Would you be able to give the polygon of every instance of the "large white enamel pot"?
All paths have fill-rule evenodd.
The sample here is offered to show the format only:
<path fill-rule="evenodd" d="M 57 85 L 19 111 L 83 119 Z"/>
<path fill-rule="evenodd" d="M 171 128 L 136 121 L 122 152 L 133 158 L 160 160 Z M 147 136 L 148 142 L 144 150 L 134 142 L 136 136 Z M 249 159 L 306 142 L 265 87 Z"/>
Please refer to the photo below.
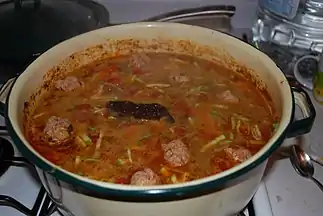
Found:
<path fill-rule="evenodd" d="M 309 132 L 315 117 L 315 111 L 308 96 L 303 90 L 291 87 L 281 71 L 270 58 L 255 48 L 231 36 L 205 28 L 173 23 L 164 23 L 152 22 L 128 24 L 104 28 L 87 33 L 68 40 L 61 43 L 46 52 L 37 59 L 17 78 L 9 81 L 2 89 L 0 98 L 5 104 L 3 113 L 6 119 L 7 128 L 12 139 L 17 147 L 25 157 L 35 165 L 42 183 L 52 198 L 58 205 L 63 215 L 88 216 L 199 216 L 224 216 L 235 215 L 245 207 L 256 191 L 262 178 L 268 157 L 278 148 L 286 137 L 296 136 Z M 165 51 L 189 54 L 209 59 L 216 59 L 237 69 L 240 65 L 248 67 L 254 78 L 258 80 L 261 85 L 266 87 L 274 101 L 277 110 L 281 115 L 281 120 L 275 134 L 259 152 L 243 163 L 217 175 L 181 184 L 141 187 L 100 182 L 70 173 L 51 163 L 35 151 L 25 138 L 22 125 L 23 113 L 25 102 L 45 83 L 77 67 L 88 63 L 96 59 L 122 53 L 127 53 L 130 49 L 135 50 Z M 304 118 L 293 122 L 295 104 L 301 108 Z"/>

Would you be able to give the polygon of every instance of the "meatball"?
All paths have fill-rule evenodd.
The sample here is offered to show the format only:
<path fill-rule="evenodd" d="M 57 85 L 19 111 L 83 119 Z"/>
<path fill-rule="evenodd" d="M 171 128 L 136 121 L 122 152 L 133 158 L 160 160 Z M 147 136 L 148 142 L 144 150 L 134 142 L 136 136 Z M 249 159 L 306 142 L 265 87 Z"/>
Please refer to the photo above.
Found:
<path fill-rule="evenodd" d="M 144 170 L 138 171 L 132 175 L 131 180 L 131 185 L 137 185 L 141 186 L 156 185 L 160 183 L 160 179 L 158 175 L 155 173 L 149 168 L 145 168 Z"/>
<path fill-rule="evenodd" d="M 225 148 L 224 150 L 228 156 L 235 160 L 235 161 L 242 162 L 246 160 L 252 156 L 251 152 L 249 150 L 242 148 L 233 148 L 227 147 L 229 148 Z"/>
<path fill-rule="evenodd" d="M 69 76 L 64 79 L 62 80 L 57 80 L 55 84 L 55 86 L 56 88 L 61 90 L 64 91 L 71 91 L 81 86 L 81 85 L 80 81 L 75 77 L 73 76 Z"/>
<path fill-rule="evenodd" d="M 162 144 L 162 147 L 164 151 L 164 158 L 171 166 L 175 167 L 179 167 L 187 164 L 189 160 L 190 154 L 189 156 L 189 151 L 187 147 L 182 141 L 177 139 L 172 141 L 167 144 Z"/>
<path fill-rule="evenodd" d="M 222 93 L 217 95 L 218 97 L 219 98 L 223 100 L 225 101 L 223 102 L 232 103 L 239 103 L 239 98 L 232 94 L 230 90 L 227 90 Z"/>
<path fill-rule="evenodd" d="M 60 117 L 54 116 L 53 116 L 48 119 L 45 127 L 43 131 L 50 145 L 60 145 L 66 143 L 71 140 L 72 135 L 73 131 L 73 128 L 69 120 Z"/>

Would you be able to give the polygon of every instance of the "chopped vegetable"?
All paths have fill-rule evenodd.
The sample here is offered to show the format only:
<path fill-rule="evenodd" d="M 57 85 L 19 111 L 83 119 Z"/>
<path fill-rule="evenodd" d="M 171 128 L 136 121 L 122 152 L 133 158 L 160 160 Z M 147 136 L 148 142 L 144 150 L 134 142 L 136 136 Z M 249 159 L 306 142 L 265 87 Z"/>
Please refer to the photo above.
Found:
<path fill-rule="evenodd" d="M 251 129 L 251 134 L 255 140 L 262 140 L 262 135 L 259 129 L 258 125 L 254 125 Z"/>
<path fill-rule="evenodd" d="M 44 112 L 40 112 L 42 113 L 39 113 L 33 116 L 33 119 L 36 119 L 45 115 L 47 113 Z"/>
<path fill-rule="evenodd" d="M 82 138 L 85 144 L 87 145 L 91 145 L 92 143 L 92 141 L 90 137 L 84 134 L 83 136 L 82 134 Z"/>
<path fill-rule="evenodd" d="M 76 143 L 80 145 L 82 147 L 87 147 L 87 145 L 84 141 L 80 136 L 76 136 L 75 139 Z"/>
<path fill-rule="evenodd" d="M 194 94 L 198 94 L 203 92 L 206 93 L 208 92 L 204 92 L 209 88 L 206 86 L 198 86 L 198 87 L 190 89 L 187 93 L 187 95 Z"/>
<path fill-rule="evenodd" d="M 87 157 L 83 158 L 80 156 L 76 156 L 74 162 L 75 166 L 78 166 L 82 161 L 89 162 L 96 162 L 100 161 L 99 159 L 91 157 Z"/>
<path fill-rule="evenodd" d="M 157 87 L 154 87 L 152 88 L 161 93 L 165 93 L 163 90 Z"/>
<path fill-rule="evenodd" d="M 194 121 L 192 117 L 188 117 L 188 122 L 192 125 L 194 125 Z"/>
<path fill-rule="evenodd" d="M 213 104 L 212 107 L 215 108 L 226 109 L 230 108 L 226 105 L 218 104 Z"/>
<path fill-rule="evenodd" d="M 106 110 L 105 108 L 99 108 L 95 107 L 94 109 L 94 113 L 96 114 L 100 114 L 99 115 L 103 116 Z"/>
<path fill-rule="evenodd" d="M 90 99 L 95 100 L 101 101 L 116 100 L 118 99 L 118 97 L 113 95 L 106 95 L 98 96 L 94 95 L 90 97 Z M 103 107 L 94 107 L 94 112 L 97 110 L 101 109 Z"/>
<path fill-rule="evenodd" d="M 211 114 L 213 117 L 217 117 L 218 115 L 217 111 L 213 110 L 212 109 Z"/>
<path fill-rule="evenodd" d="M 145 135 L 142 137 L 141 137 L 139 141 L 141 141 L 151 137 L 153 135 L 151 134 L 147 134 Z"/>
<path fill-rule="evenodd" d="M 200 151 L 203 152 L 204 152 L 208 149 L 216 145 L 227 138 L 226 137 L 224 134 L 221 134 L 221 135 L 217 137 L 210 142 L 203 146 Z"/>
<path fill-rule="evenodd" d="M 83 161 L 88 162 L 94 162 L 101 161 L 99 159 L 95 158 L 84 158 Z"/>
<path fill-rule="evenodd" d="M 119 87 L 117 86 L 119 85 L 108 83 L 105 84 L 109 86 L 112 88 L 114 88 L 121 92 L 123 92 L 123 89 Z"/>
<path fill-rule="evenodd" d="M 251 120 L 250 119 L 239 114 L 233 114 L 233 115 L 235 118 L 240 120 L 243 121 L 247 122 Z"/>
<path fill-rule="evenodd" d="M 279 123 L 275 122 L 273 125 L 274 132 L 275 131 L 276 131 L 279 125 Z"/>
<path fill-rule="evenodd" d="M 75 167 L 76 166 L 80 164 L 81 162 L 81 157 L 80 156 L 76 156 L 75 159 L 74 163 L 75 161 L 74 165 L 75 163 Z"/>
<path fill-rule="evenodd" d="M 236 126 L 236 131 L 239 132 L 240 132 L 241 121 L 239 120 L 238 119 Z"/>
<path fill-rule="evenodd" d="M 183 60 L 176 58 L 171 58 L 170 61 L 177 63 L 183 64 L 187 64 L 187 62 Z M 195 63 L 196 65 L 196 62 Z"/>
<path fill-rule="evenodd" d="M 168 168 L 162 167 L 160 170 L 160 172 L 162 175 L 167 177 L 171 175 L 171 173 L 166 169 Z"/>
<path fill-rule="evenodd" d="M 186 172 L 182 175 L 181 182 L 186 182 L 189 178 L 190 174 L 187 172 Z"/>
<path fill-rule="evenodd" d="M 229 133 L 229 139 L 232 140 L 234 139 L 234 137 L 233 133 Z"/>
<path fill-rule="evenodd" d="M 81 176 L 85 176 L 86 175 L 82 172 L 77 172 L 77 174 Z"/>
<path fill-rule="evenodd" d="M 95 155 L 100 148 L 101 148 L 102 140 L 104 135 L 103 130 L 100 130 L 99 137 L 96 142 L 95 147 Z"/>
<path fill-rule="evenodd" d="M 95 127 L 88 127 L 88 130 L 93 131 L 97 130 L 96 129 Z"/>
<path fill-rule="evenodd" d="M 135 75 L 134 74 L 131 78 L 131 82 L 135 82 L 135 81 L 140 83 L 144 83 L 144 81 L 139 78 Z"/>
<path fill-rule="evenodd" d="M 177 183 L 177 177 L 174 173 L 171 177 L 171 182 L 173 183 Z"/>
<path fill-rule="evenodd" d="M 223 140 L 222 142 L 221 140 L 221 145 L 227 144 L 232 142 L 232 140 Z"/>
<path fill-rule="evenodd" d="M 172 86 L 169 84 L 158 83 L 154 84 L 147 84 L 146 87 L 148 87 L 153 88 L 151 87 L 155 88 L 154 87 L 162 88 L 166 88 Z"/>
<path fill-rule="evenodd" d="M 118 158 L 120 159 L 117 159 L 117 165 L 122 165 L 126 164 L 126 161 L 122 159 Z"/>
<path fill-rule="evenodd" d="M 131 151 L 128 147 L 127 152 L 127 154 L 129 162 L 132 163 L 133 163 L 131 152 Z"/>

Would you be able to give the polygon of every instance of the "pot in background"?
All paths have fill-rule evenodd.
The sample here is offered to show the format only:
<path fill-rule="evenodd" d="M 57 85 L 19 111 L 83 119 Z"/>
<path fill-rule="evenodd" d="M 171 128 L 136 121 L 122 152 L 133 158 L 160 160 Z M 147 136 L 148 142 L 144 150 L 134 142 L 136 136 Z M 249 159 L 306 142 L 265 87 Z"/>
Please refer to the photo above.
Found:
<path fill-rule="evenodd" d="M 54 201 L 59 207 L 63 215 L 88 216 L 127 216 L 131 215 L 150 216 L 194 216 L 198 215 L 211 216 L 225 216 L 234 215 L 241 211 L 251 199 L 260 184 L 268 158 L 281 144 L 285 138 L 300 135 L 310 131 L 315 117 L 315 110 L 306 92 L 300 89 L 291 87 L 283 74 L 269 57 L 253 47 L 229 35 L 208 29 L 194 26 L 172 23 L 143 22 L 103 28 L 70 39 L 59 44 L 46 52 L 36 60 L 17 78 L 8 82 L 0 92 L 0 99 L 6 103 L 4 112 L 9 133 L 17 147 L 25 157 L 37 166 L 37 170 L 42 183 Z M 253 75 L 259 80 L 261 84 L 265 84 L 281 117 L 279 125 L 274 135 L 262 149 L 249 159 L 241 164 L 219 174 L 190 182 L 172 185 L 164 185 L 144 187 L 114 184 L 92 180 L 66 171 L 49 162 L 35 151 L 24 137 L 22 123 L 24 104 L 29 98 L 44 81 L 50 80 L 60 73 L 66 73 L 76 67 L 90 62 L 99 57 L 104 53 L 111 53 L 117 50 L 122 53 L 130 49 L 138 49 L 138 45 L 144 50 L 157 51 L 167 51 L 195 55 L 211 59 L 218 59 L 227 64 L 235 64 L 232 58 L 238 62 L 254 70 Z M 303 112 L 304 118 L 292 123 L 296 103 Z M 104 44 L 95 48 L 86 49 L 99 44 Z"/>

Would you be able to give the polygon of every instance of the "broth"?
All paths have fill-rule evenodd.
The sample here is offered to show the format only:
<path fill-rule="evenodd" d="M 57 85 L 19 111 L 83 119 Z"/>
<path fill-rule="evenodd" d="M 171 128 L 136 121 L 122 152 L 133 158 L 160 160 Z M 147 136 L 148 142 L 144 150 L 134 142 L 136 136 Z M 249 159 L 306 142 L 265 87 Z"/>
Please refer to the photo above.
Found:
<path fill-rule="evenodd" d="M 172 184 L 194 180 L 219 173 L 245 161 L 265 145 L 273 133 L 279 118 L 276 113 L 268 93 L 260 89 L 243 75 L 225 68 L 216 63 L 189 56 L 163 53 L 138 53 L 94 62 L 71 73 L 63 79 L 55 81 L 53 88 L 41 98 L 36 107 L 31 120 L 26 122 L 25 133 L 28 140 L 39 153 L 47 159 L 68 171 L 97 180 L 123 184 L 143 185 Z"/>

